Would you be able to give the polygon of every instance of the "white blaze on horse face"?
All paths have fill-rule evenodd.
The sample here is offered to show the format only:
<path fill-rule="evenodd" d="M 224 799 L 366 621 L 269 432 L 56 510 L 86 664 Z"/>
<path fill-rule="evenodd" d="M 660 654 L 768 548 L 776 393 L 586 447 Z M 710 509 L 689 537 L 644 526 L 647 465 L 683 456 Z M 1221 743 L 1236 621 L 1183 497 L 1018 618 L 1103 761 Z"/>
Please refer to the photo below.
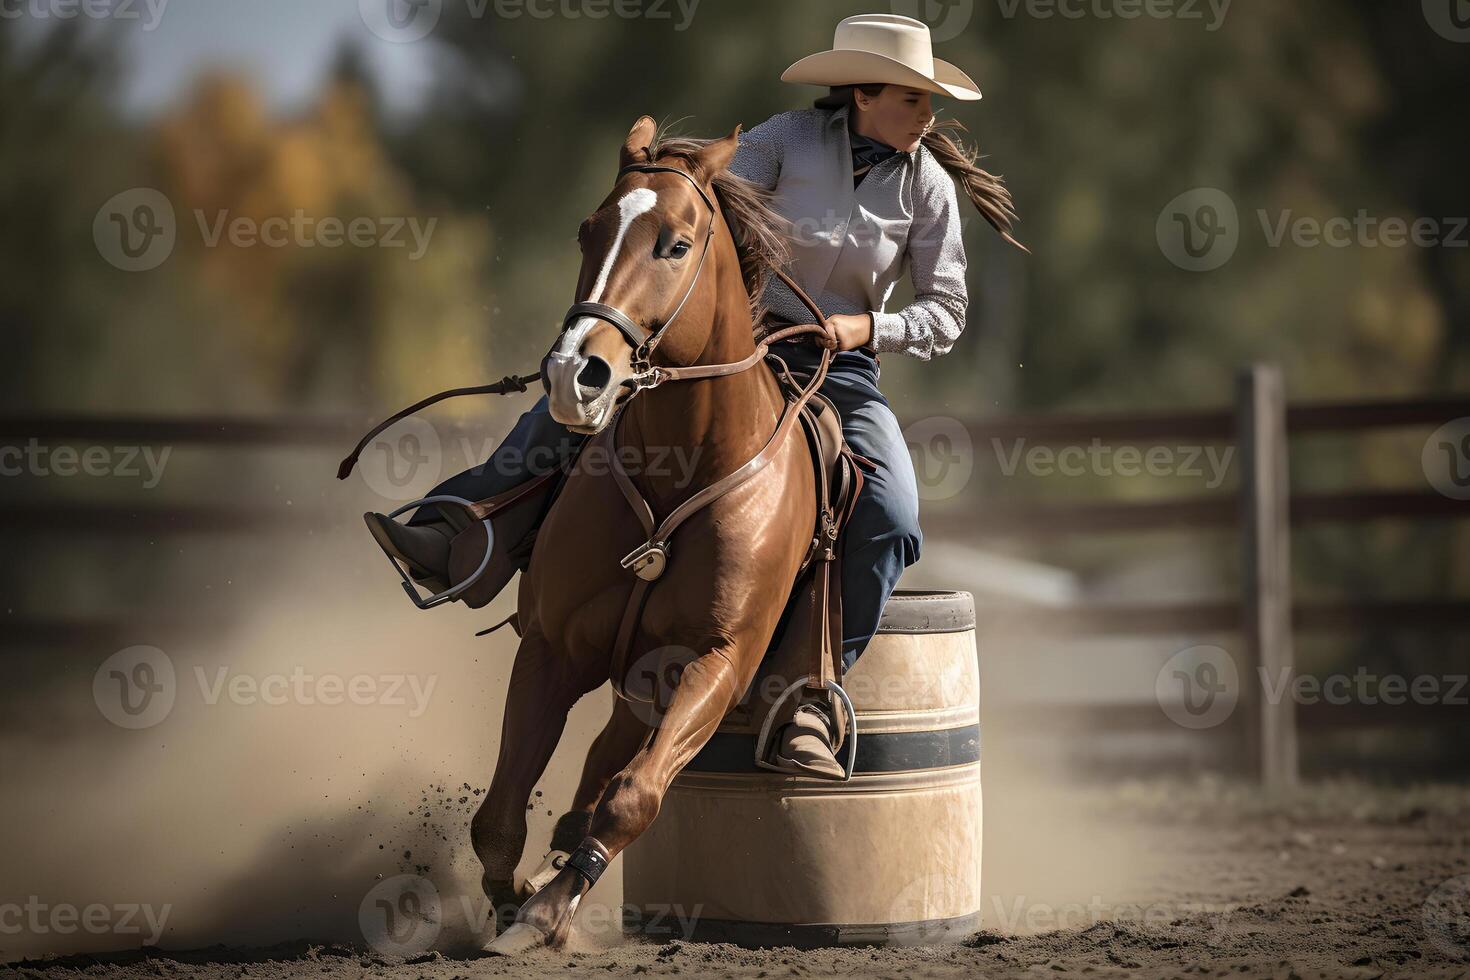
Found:
<path fill-rule="evenodd" d="M 601 270 L 587 301 L 600 302 L 628 229 L 637 217 L 652 210 L 657 203 L 657 194 L 649 188 L 635 188 L 618 201 L 620 220 L 619 228 L 604 260 Z M 563 334 L 556 351 L 564 356 L 571 356 L 578 352 L 587 334 L 600 320 L 593 317 L 583 317 Z"/>

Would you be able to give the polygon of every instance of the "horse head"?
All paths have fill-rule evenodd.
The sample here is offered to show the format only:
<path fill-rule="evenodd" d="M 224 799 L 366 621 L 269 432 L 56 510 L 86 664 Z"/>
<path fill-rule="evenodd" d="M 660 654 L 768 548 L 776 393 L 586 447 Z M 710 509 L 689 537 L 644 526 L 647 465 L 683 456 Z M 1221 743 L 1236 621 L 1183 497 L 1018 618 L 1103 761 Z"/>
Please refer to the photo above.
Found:
<path fill-rule="evenodd" d="M 655 121 L 646 115 L 637 120 L 620 150 L 618 178 L 611 192 L 578 229 L 578 243 L 583 255 L 574 304 L 566 313 L 561 332 L 541 365 L 551 416 L 575 432 L 594 434 L 607 426 L 620 406 L 649 384 L 655 347 L 665 364 L 692 364 L 709 343 L 713 322 L 715 278 L 706 267 L 720 260 L 712 250 L 733 258 L 735 249 L 714 191 L 714 178 L 724 170 L 737 151 L 739 126 L 726 137 L 705 143 L 690 155 L 656 161 L 649 149 L 655 138 Z"/>

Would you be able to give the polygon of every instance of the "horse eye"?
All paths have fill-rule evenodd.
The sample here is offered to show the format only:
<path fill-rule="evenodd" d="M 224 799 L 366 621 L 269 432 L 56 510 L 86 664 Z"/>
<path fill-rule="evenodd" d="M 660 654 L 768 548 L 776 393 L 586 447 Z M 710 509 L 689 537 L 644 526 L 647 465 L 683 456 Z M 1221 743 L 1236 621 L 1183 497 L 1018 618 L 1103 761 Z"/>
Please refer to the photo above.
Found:
<path fill-rule="evenodd" d="M 681 241 L 674 244 L 671 250 L 672 257 L 677 258 L 681 258 L 689 252 L 690 244 Z"/>

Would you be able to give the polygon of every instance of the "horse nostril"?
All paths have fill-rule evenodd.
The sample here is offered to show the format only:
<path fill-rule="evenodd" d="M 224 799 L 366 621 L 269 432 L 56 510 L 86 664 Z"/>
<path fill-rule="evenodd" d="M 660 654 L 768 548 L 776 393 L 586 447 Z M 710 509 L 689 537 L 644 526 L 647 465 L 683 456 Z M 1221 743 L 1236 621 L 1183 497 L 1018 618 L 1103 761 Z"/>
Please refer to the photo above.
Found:
<path fill-rule="evenodd" d="M 612 375 L 610 367 L 605 360 L 597 356 L 589 356 L 577 376 L 577 384 L 579 389 L 587 389 L 594 393 L 599 393 L 606 388 L 611 380 Z"/>

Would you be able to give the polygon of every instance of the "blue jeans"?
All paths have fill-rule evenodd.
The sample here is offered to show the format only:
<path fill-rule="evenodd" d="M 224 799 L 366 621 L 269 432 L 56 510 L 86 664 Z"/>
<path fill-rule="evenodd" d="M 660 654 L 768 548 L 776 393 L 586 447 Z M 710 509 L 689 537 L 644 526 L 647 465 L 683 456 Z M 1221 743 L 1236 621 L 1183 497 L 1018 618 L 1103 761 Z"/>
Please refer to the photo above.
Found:
<path fill-rule="evenodd" d="M 876 471 L 864 474 L 865 482 L 843 534 L 843 667 L 850 669 L 875 634 L 884 606 L 905 568 L 919 559 L 922 536 L 919 525 L 916 478 L 905 440 L 890 405 L 878 388 L 879 370 L 876 360 L 865 352 L 838 352 L 820 391 L 838 408 L 845 438 L 853 451 L 873 461 Z M 519 421 L 486 463 L 447 480 L 431 492 L 479 500 L 501 493 L 574 457 L 585 436 L 569 431 L 551 417 L 545 395 Z M 819 358 L 818 350 L 807 345 L 779 344 L 774 348 L 795 371 L 813 369 Z M 409 523 L 420 524 L 438 517 L 430 507 L 418 511 Z"/>

